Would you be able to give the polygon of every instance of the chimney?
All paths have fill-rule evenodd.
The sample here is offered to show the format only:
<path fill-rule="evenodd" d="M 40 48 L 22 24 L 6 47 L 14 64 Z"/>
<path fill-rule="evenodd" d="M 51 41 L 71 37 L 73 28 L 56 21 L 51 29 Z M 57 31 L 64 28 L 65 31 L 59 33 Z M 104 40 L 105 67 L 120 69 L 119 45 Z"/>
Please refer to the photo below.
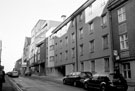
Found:
<path fill-rule="evenodd" d="M 66 15 L 62 15 L 61 17 L 63 21 L 66 19 Z"/>

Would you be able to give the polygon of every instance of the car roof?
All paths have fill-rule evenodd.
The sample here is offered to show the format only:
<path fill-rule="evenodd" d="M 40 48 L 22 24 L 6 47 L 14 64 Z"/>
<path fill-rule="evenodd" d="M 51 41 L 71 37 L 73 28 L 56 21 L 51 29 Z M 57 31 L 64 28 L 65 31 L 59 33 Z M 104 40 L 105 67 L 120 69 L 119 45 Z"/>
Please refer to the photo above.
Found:
<path fill-rule="evenodd" d="M 95 73 L 97 74 L 93 74 L 93 78 L 94 77 L 104 76 L 109 77 L 109 74 L 103 73 L 105 74 L 101 73 Z"/>
<path fill-rule="evenodd" d="M 87 71 L 79 71 L 75 72 L 68 73 L 70 74 L 74 74 L 79 75 L 81 73 L 89 73 L 93 74 L 91 72 Z"/>

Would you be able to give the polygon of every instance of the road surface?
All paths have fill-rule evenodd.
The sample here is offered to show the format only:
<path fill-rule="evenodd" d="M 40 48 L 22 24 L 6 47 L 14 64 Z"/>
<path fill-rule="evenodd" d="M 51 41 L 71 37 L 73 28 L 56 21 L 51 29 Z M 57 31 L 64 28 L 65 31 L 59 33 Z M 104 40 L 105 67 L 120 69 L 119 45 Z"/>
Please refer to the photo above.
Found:
<path fill-rule="evenodd" d="M 36 79 L 32 80 L 34 79 L 25 78 L 21 77 L 17 78 L 13 78 L 15 81 L 21 88 L 22 89 L 25 91 L 87 91 L 82 88 L 75 87 L 67 85 L 60 84 L 50 81 L 43 81 Z"/>

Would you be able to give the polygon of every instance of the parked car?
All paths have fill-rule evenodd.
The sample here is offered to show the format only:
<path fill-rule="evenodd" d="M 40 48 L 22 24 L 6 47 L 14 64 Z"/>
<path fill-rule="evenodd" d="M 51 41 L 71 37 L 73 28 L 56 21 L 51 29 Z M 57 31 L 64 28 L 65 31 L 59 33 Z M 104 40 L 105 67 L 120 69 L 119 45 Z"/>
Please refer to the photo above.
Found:
<path fill-rule="evenodd" d="M 27 67 L 26 71 L 25 72 L 25 76 L 31 76 L 32 74 L 31 70 Z"/>
<path fill-rule="evenodd" d="M 101 91 L 111 91 L 109 90 L 114 91 L 127 91 L 128 87 L 127 82 L 121 74 L 117 74 L 113 73 L 108 75 L 106 74 L 94 74 L 92 78 L 90 79 L 86 79 L 84 82 L 84 88 L 87 89 L 91 89 L 89 88 L 93 89 L 91 88 L 96 89 L 97 89 Z"/>
<path fill-rule="evenodd" d="M 26 71 L 25 74 L 25 76 L 31 76 L 31 72 L 30 71 Z"/>
<path fill-rule="evenodd" d="M 12 76 L 12 72 L 7 72 L 6 75 L 11 76 Z"/>
<path fill-rule="evenodd" d="M 7 72 L 6 75 L 8 75 L 10 77 L 19 77 L 19 75 L 18 71 L 10 71 L 12 72 Z"/>
<path fill-rule="evenodd" d="M 12 71 L 11 73 L 11 77 L 19 77 L 19 72 L 17 71 Z"/>
<path fill-rule="evenodd" d="M 85 79 L 90 78 L 92 77 L 92 73 L 90 72 L 74 72 L 70 73 L 70 74 L 65 76 L 63 79 L 63 84 L 70 84 L 74 86 L 83 86 L 83 83 Z"/>

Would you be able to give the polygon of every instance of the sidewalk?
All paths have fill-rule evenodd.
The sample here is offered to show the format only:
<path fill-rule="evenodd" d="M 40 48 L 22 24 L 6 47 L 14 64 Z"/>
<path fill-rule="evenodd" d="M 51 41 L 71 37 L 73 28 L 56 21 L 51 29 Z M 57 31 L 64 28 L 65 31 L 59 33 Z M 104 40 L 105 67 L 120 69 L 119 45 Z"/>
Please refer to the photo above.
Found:
<path fill-rule="evenodd" d="M 14 87 L 12 85 L 7 78 L 6 76 L 5 78 L 5 83 L 3 83 L 3 86 L 2 91 L 16 91 Z"/>

